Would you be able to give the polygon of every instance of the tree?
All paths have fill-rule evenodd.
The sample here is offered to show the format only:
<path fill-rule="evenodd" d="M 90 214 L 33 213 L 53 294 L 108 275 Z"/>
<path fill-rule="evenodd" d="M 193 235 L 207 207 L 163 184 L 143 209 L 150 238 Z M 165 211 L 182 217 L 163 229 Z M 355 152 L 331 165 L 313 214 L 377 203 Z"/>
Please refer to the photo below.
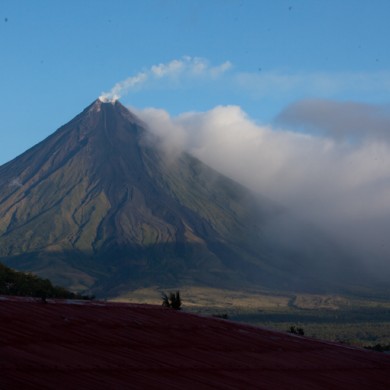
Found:
<path fill-rule="evenodd" d="M 51 282 L 47 279 L 43 279 L 33 274 L 16 271 L 0 263 L 0 295 L 28 296 L 41 298 L 43 302 L 48 298 L 83 299 L 91 299 L 95 298 L 92 296 L 77 294 L 67 290 L 65 288 L 57 286 L 53 286 Z"/>
<path fill-rule="evenodd" d="M 170 292 L 169 296 L 164 292 L 163 291 L 161 295 L 162 299 L 162 306 L 170 308 L 177 310 L 181 310 L 181 306 L 182 304 L 179 291 L 176 291 L 176 293 Z"/>
<path fill-rule="evenodd" d="M 290 326 L 289 330 L 288 331 L 289 333 L 296 334 L 302 336 L 304 336 L 304 332 L 303 328 L 296 327 L 294 326 Z"/>

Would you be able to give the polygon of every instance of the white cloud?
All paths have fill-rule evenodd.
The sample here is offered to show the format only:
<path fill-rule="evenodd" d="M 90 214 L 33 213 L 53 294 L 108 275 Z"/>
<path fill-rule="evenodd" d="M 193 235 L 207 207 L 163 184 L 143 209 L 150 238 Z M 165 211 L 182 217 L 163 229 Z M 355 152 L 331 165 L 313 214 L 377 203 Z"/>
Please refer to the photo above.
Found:
<path fill-rule="evenodd" d="M 223 73 L 232 68 L 233 64 L 229 61 L 227 61 L 218 66 L 214 67 L 211 68 L 210 71 L 213 76 L 216 77 Z"/>
<path fill-rule="evenodd" d="M 347 142 L 331 136 L 302 134 L 291 131 L 286 128 L 275 128 L 254 123 L 238 106 L 220 106 L 206 112 L 192 112 L 173 117 L 163 110 L 151 109 L 136 112 L 161 139 L 164 147 L 183 149 L 189 151 L 207 164 L 248 187 L 269 197 L 285 205 L 296 214 L 320 226 L 337 240 L 341 247 L 346 246 L 358 257 L 374 262 L 387 262 L 390 255 L 390 246 L 386 243 L 386 247 L 378 246 L 378 241 L 390 228 L 390 142 L 367 138 L 358 143 Z M 373 112 L 369 111 L 363 122 L 374 132 L 382 121 L 370 116 Z M 362 109 L 357 104 L 356 109 Z"/>
<path fill-rule="evenodd" d="M 100 97 L 103 100 L 116 100 L 135 88 L 139 88 L 144 85 L 149 81 L 158 80 L 169 77 L 174 78 L 181 78 L 207 77 L 216 78 L 231 68 L 232 64 L 228 61 L 225 62 L 217 66 L 210 66 L 208 60 L 198 57 L 185 56 L 180 59 L 175 59 L 167 63 L 162 63 L 155 65 L 135 75 L 115 84 L 113 88 L 108 92 L 103 92 Z"/>

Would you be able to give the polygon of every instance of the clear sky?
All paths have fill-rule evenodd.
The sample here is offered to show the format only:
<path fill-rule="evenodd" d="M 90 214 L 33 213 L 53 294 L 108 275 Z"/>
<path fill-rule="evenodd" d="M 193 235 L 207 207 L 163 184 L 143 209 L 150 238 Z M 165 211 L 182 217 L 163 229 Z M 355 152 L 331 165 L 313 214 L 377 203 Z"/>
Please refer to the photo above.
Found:
<path fill-rule="evenodd" d="M 108 91 L 117 83 L 146 70 L 148 80 L 122 93 L 121 102 L 138 108 L 151 107 L 163 108 L 173 115 L 188 111 L 207 111 L 218 105 L 239 105 L 255 122 L 270 123 L 287 105 L 303 98 L 321 98 L 369 103 L 389 103 L 390 83 L 390 53 L 388 41 L 390 34 L 390 2 L 386 0 L 278 0 L 272 1 L 250 0 L 117 0 L 113 1 L 101 0 L 0 0 L 0 84 L 1 88 L 0 103 L 1 126 L 0 139 L 0 164 L 4 163 L 41 140 L 74 116 L 104 91 Z M 152 65 L 169 64 L 175 60 L 184 61 L 186 70 L 158 77 L 151 71 Z M 200 63 L 203 70 L 196 72 L 195 63 Z"/>

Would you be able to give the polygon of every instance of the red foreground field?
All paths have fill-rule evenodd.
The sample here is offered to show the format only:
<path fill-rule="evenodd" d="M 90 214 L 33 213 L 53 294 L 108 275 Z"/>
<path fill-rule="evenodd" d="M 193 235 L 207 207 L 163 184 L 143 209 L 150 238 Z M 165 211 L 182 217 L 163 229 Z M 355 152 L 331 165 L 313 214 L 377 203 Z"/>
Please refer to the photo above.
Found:
<path fill-rule="evenodd" d="M 390 357 L 383 354 L 235 323 L 220 319 L 202 317 L 157 306 L 100 302 L 49 300 L 45 304 L 41 299 L 0 297 L 0 389 L 301 389 L 390 389 Z"/>

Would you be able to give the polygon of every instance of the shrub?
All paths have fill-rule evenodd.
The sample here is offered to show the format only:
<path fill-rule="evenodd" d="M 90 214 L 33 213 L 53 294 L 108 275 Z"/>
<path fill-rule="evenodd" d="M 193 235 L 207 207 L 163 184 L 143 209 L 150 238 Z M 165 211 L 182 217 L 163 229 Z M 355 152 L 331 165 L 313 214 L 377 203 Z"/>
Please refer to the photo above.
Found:
<path fill-rule="evenodd" d="M 224 319 L 228 319 L 229 317 L 227 313 L 224 313 L 220 314 L 214 314 L 213 317 L 218 318 Z"/>
<path fill-rule="evenodd" d="M 304 336 L 304 332 L 303 328 L 296 327 L 294 326 L 290 326 L 289 330 L 287 331 L 290 333 L 302 336 Z"/>
<path fill-rule="evenodd" d="M 373 346 L 367 346 L 363 348 L 373 350 L 375 351 L 380 352 L 385 352 L 390 351 L 390 344 L 387 345 L 377 344 Z"/>
<path fill-rule="evenodd" d="M 181 310 L 181 306 L 182 304 L 179 291 L 176 291 L 176 293 L 170 292 L 169 296 L 165 293 L 163 292 L 161 296 L 162 296 L 162 306 L 170 308 L 177 310 Z"/>

